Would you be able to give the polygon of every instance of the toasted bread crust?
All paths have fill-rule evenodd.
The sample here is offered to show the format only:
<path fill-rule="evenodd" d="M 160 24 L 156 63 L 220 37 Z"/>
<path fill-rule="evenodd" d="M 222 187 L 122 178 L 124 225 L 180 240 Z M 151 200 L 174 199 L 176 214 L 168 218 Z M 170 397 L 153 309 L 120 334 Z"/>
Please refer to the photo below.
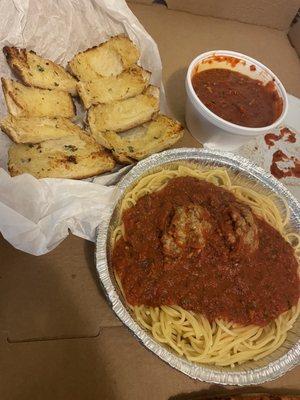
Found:
<path fill-rule="evenodd" d="M 76 87 L 76 79 L 61 66 L 53 62 L 38 55 L 33 51 L 28 51 L 25 49 L 19 49 L 15 47 L 11 47 L 5 46 L 3 49 L 5 56 L 10 67 L 17 77 L 21 80 L 24 85 L 37 87 L 43 89 L 51 89 L 62 90 L 68 92 L 74 96 L 77 94 Z"/>
<path fill-rule="evenodd" d="M 137 161 L 131 158 L 126 156 L 126 155 L 112 151 L 112 154 L 116 161 L 121 164 L 127 165 L 131 165 L 135 163 Z"/>
<path fill-rule="evenodd" d="M 73 123 L 67 118 L 27 117 L 15 117 L 11 115 L 8 115 L 0 121 L 0 127 L 4 133 L 5 133 L 16 143 L 38 143 L 46 140 L 57 139 L 78 133 L 80 130 L 79 126 Z"/>
<path fill-rule="evenodd" d="M 91 107 L 88 112 L 88 120 L 91 132 L 95 135 L 100 132 L 109 131 L 121 132 L 133 128 L 150 120 L 159 112 L 159 98 L 156 97 L 159 92 L 158 88 L 154 88 L 149 86 L 143 94 L 128 99 L 117 101 L 107 104 L 101 104 Z"/>
<path fill-rule="evenodd" d="M 2 86 L 4 95 L 9 113 L 15 116 L 38 116 L 59 117 L 74 118 L 76 110 L 75 106 L 69 93 L 63 91 L 55 90 L 41 89 L 25 86 L 15 81 L 9 79 L 1 78 Z"/>
<path fill-rule="evenodd" d="M 1 129 L 12 141 L 16 143 L 21 143 L 17 141 L 15 137 L 14 132 L 10 127 L 0 125 Z"/>
<path fill-rule="evenodd" d="M 81 131 L 76 134 L 63 138 L 45 141 L 38 144 L 13 144 L 9 150 L 9 156 L 8 169 L 11 175 L 14 176 L 24 173 L 29 173 L 38 178 L 43 178 L 52 177 L 59 178 L 82 179 L 100 174 L 100 173 L 112 170 L 115 166 L 115 162 L 111 154 L 101 146 L 94 141 L 91 137 Z"/>
<path fill-rule="evenodd" d="M 98 144 L 99 142 L 99 144 L 107 149 L 111 150 L 111 146 L 109 142 L 105 139 L 105 132 L 102 132 L 98 131 L 100 132 L 91 133 L 91 135 Z"/>
<path fill-rule="evenodd" d="M 10 81 L 2 77 L 1 79 L 2 87 L 3 92 L 6 103 L 8 110 L 12 115 L 16 115 L 21 112 L 22 108 L 20 104 L 19 105 L 17 99 L 15 99 L 9 83 Z"/>
<path fill-rule="evenodd" d="M 10 68 L 24 84 L 8 79 L 1 78 L 5 100 L 10 114 L 0 122 L 0 128 L 16 143 L 10 147 L 8 167 L 12 176 L 29 173 L 38 178 L 53 177 L 61 178 L 82 179 L 113 169 L 116 161 L 122 164 L 131 164 L 154 153 L 170 147 L 183 136 L 183 128 L 179 123 L 163 115 L 159 115 L 159 89 L 149 84 L 151 73 L 136 65 L 141 53 L 126 35 L 117 35 L 102 43 L 77 54 L 67 63 L 70 74 L 62 67 L 38 55 L 33 51 L 6 46 L 3 50 Z M 91 136 L 67 119 L 75 117 L 76 109 L 71 97 L 78 93 L 87 112 L 87 119 Z M 53 79 L 55 70 L 61 80 Z"/>
<path fill-rule="evenodd" d="M 23 70 L 19 67 L 20 66 L 13 61 L 17 58 L 24 64 L 27 65 L 27 57 L 25 49 L 19 49 L 19 53 L 17 48 L 5 46 L 3 49 L 3 52 L 10 67 L 18 78 L 26 85 L 29 86 L 29 84 L 25 82 L 24 81 L 24 77 Z"/>
<path fill-rule="evenodd" d="M 102 76 L 108 76 L 117 75 L 137 62 L 140 55 L 138 49 L 126 35 L 119 35 L 109 39 L 109 40 L 97 46 L 92 47 L 82 52 L 77 53 L 68 63 L 68 70 L 81 81 L 88 81 L 96 79 Z M 101 62 L 105 59 L 105 63 Z"/>
<path fill-rule="evenodd" d="M 100 104 L 98 103 L 104 104 L 119 100 L 122 100 L 136 96 L 140 94 L 145 90 L 149 83 L 151 73 L 138 66 L 133 66 L 116 76 L 106 77 L 100 77 L 96 80 L 85 82 L 81 81 L 77 83 L 77 91 L 86 109 L 90 108 L 93 105 Z"/>
<path fill-rule="evenodd" d="M 115 158 L 122 162 L 128 158 L 132 160 L 140 160 L 154 153 L 156 153 L 171 147 L 181 139 L 183 135 L 183 128 L 180 123 L 170 118 L 163 115 L 158 115 L 154 120 L 136 128 L 120 134 L 113 132 L 103 132 L 102 137 L 103 143 L 108 143 L 107 147 L 111 149 Z"/>

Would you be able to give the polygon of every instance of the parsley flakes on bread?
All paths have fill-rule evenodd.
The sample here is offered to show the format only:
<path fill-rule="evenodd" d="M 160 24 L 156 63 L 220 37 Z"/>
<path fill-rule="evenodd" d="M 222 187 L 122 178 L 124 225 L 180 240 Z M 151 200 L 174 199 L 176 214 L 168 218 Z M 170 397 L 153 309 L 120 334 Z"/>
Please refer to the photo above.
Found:
<path fill-rule="evenodd" d="M 0 121 L 0 126 L 3 132 L 4 132 L 16 143 L 37 143 L 52 139 L 59 139 L 67 136 L 72 133 L 77 132 L 79 127 L 66 118 L 59 117 L 55 118 L 43 117 L 14 117 L 13 115 L 9 115 Z"/>
<path fill-rule="evenodd" d="M 0 121 L 0 128 L 14 141 L 9 150 L 8 170 L 12 176 L 28 172 L 37 178 L 55 177 L 60 178 L 82 179 L 112 170 L 117 162 L 123 164 L 133 163 L 152 154 L 163 150 L 175 144 L 183 136 L 183 128 L 178 122 L 164 115 L 159 115 L 159 89 L 151 84 L 151 73 L 137 64 L 140 57 L 139 48 L 125 35 L 118 35 L 99 45 L 76 54 L 67 65 L 68 72 L 61 66 L 30 51 L 7 46 L 3 49 L 10 67 L 22 83 L 9 79 L 2 78 L 2 86 L 9 114 Z M 87 111 L 87 131 L 72 122 L 76 112 L 72 96 L 80 96 L 82 104 Z"/>
<path fill-rule="evenodd" d="M 119 100 L 122 100 L 136 96 L 143 92 L 149 84 L 151 73 L 136 65 L 118 74 L 117 76 L 101 77 L 91 81 L 81 81 L 77 83 L 77 87 L 78 93 L 86 109 L 90 108 L 92 106 L 100 103 L 104 104 Z"/>
<path fill-rule="evenodd" d="M 109 132 L 103 133 L 103 139 L 106 143 L 108 148 L 112 151 L 113 155 L 119 160 L 124 163 L 131 163 L 136 160 L 140 160 L 150 155 L 161 151 L 175 144 L 183 135 L 183 128 L 178 122 L 164 115 L 158 115 L 156 118 L 144 124 L 120 134 L 113 132 Z"/>
<path fill-rule="evenodd" d="M 46 140 L 40 143 L 34 144 L 13 144 L 9 150 L 9 157 L 8 168 L 11 176 L 19 175 L 23 173 L 28 173 L 38 178 L 45 178 L 47 177 L 81 179 L 91 177 L 112 170 L 116 164 L 110 153 L 78 127 L 77 132 L 70 132 L 69 135 L 58 139 Z"/>
<path fill-rule="evenodd" d="M 44 89 L 53 89 L 65 91 L 74 96 L 77 94 L 76 88 L 77 80 L 61 66 L 36 54 L 35 52 L 24 49 L 20 49 L 13 47 L 6 46 L 2 49 L 5 55 L 8 63 L 11 68 L 16 75 L 26 85 Z"/>
<path fill-rule="evenodd" d="M 63 91 L 57 90 L 40 89 L 38 88 L 26 86 L 16 81 L 9 79 L 1 78 L 3 91 L 7 107 L 10 114 L 19 117 L 26 117 L 24 116 L 33 117 L 60 117 L 71 118 L 75 116 L 75 108 L 70 94 Z"/>

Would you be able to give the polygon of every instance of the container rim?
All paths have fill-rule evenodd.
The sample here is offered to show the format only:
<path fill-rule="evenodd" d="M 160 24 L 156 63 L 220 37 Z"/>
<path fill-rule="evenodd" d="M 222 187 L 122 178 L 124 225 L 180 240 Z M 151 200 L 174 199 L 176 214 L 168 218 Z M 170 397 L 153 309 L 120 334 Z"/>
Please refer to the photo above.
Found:
<path fill-rule="evenodd" d="M 273 129 L 280 125 L 286 116 L 288 108 L 288 100 L 286 91 L 282 83 L 279 79 L 270 69 L 260 62 L 253 58 L 238 52 L 227 50 L 214 50 L 202 53 L 193 59 L 188 68 L 186 76 L 186 88 L 187 94 L 199 113 L 200 113 L 199 108 L 212 119 L 211 123 L 215 123 L 219 127 L 223 125 L 225 130 L 237 135 L 253 136 Z M 191 81 L 192 73 L 196 65 L 201 61 L 214 56 L 214 55 L 221 56 L 228 56 L 249 62 L 262 69 L 270 76 L 270 80 L 274 79 L 278 91 L 283 101 L 283 107 L 281 115 L 271 124 L 263 127 L 254 128 L 252 127 L 248 127 L 232 123 L 220 117 L 207 108 L 204 104 L 198 97 L 195 92 Z M 234 131 L 239 130 L 239 133 Z"/>

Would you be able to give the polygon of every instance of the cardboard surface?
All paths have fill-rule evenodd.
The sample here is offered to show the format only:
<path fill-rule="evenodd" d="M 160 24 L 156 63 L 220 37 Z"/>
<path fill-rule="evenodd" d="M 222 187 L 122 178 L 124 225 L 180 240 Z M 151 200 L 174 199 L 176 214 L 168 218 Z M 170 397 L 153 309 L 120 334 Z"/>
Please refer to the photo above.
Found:
<path fill-rule="evenodd" d="M 183 122 L 184 118 L 185 89 L 184 82 L 187 68 L 189 64 L 197 55 L 210 50 L 232 50 L 246 54 L 258 60 L 270 68 L 279 78 L 283 83 L 287 91 L 300 98 L 300 62 L 295 49 L 291 46 L 286 33 L 265 27 L 246 24 L 232 21 L 194 15 L 184 12 L 169 10 L 165 7 L 159 5 L 147 6 L 129 3 L 131 8 L 157 43 L 161 54 L 166 93 L 170 108 L 176 118 Z"/>
<path fill-rule="evenodd" d="M 9 342 L 48 338 L 97 336 L 100 328 L 106 326 L 121 326 L 120 322 L 111 311 L 97 282 L 94 264 L 94 244 L 73 236 L 69 240 L 65 241 L 57 248 L 50 253 L 40 257 L 35 257 L 14 249 L 11 245 L 2 239 L 0 243 L 1 265 L 0 279 L 1 329 L 5 330 Z"/>
<path fill-rule="evenodd" d="M 289 31 L 288 35 L 291 42 L 291 43 L 295 49 L 298 54 L 299 58 L 300 56 L 300 17 L 298 17 L 297 21 L 292 25 Z"/>
<path fill-rule="evenodd" d="M 0 385 L 0 396 L 1 400 L 90 400 L 166 400 L 170 398 L 180 400 L 190 400 L 195 399 L 196 393 L 209 394 L 225 393 L 238 388 L 229 388 L 197 381 L 191 379 L 170 367 L 145 348 L 123 327 L 101 328 L 97 337 L 86 339 L 70 339 L 51 341 L 37 341 L 24 344 L 9 344 L 1 349 L 1 381 L 6 383 Z M 290 392 L 299 392 L 299 368 L 293 370 L 282 378 L 259 387 L 243 388 L 238 391 L 248 392 L 278 389 Z M 193 397 L 187 394 L 193 393 Z"/>
<path fill-rule="evenodd" d="M 70 235 L 57 249 L 45 256 L 33 257 L 14 249 L 1 238 L 0 243 L 0 400 L 28 399 L 59 400 L 95 399 L 124 400 L 154 399 L 158 400 L 195 398 L 183 394 L 210 389 L 210 393 L 225 392 L 225 388 L 194 381 L 169 367 L 140 345 L 114 315 L 107 304 L 97 281 L 94 264 L 94 245 Z M 226 48 L 244 52 L 264 62 L 280 76 L 288 91 L 300 97 L 300 68 L 299 61 L 285 34 L 277 30 L 217 19 L 196 16 L 186 13 L 168 10 L 162 6 L 150 6 L 131 4 L 132 9 L 158 44 L 163 61 L 165 85 L 172 113 L 180 120 L 184 121 L 184 83 L 185 71 L 189 63 L 196 55 L 205 50 Z M 300 393 L 300 366 L 281 378 L 263 387 L 290 390 Z M 181 145 L 193 146 L 197 143 L 187 133 Z"/>
<path fill-rule="evenodd" d="M 282 30 L 287 30 L 300 7 L 300 0 L 228 0 L 224 1 L 214 0 L 167 0 L 168 9 L 172 9 L 186 11 L 204 16 L 213 16 L 219 18 L 234 20 L 251 24 L 261 25 Z"/>

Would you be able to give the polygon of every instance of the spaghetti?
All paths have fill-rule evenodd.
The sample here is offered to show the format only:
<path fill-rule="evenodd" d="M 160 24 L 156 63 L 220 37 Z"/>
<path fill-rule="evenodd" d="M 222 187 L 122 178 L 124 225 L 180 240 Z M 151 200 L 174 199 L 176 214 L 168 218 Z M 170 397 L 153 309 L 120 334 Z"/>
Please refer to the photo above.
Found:
<path fill-rule="evenodd" d="M 190 361 L 221 366 L 234 366 L 250 360 L 258 360 L 270 354 L 282 345 L 300 312 L 299 300 L 298 303 L 264 326 L 251 324 L 246 326 L 217 318 L 211 322 L 204 315 L 189 311 L 177 305 L 171 306 L 162 305 L 158 307 L 152 307 L 144 305 L 131 306 L 137 321 L 143 327 L 151 332 L 156 341 L 169 346 L 180 355 L 185 357 Z M 288 206 L 283 219 L 274 201 L 271 197 L 257 192 L 238 183 L 238 179 L 233 182 L 225 169 L 201 170 L 192 164 L 165 167 L 141 178 L 136 185 L 126 193 L 120 205 L 118 223 L 111 236 L 112 248 L 125 233 L 124 226 L 121 219 L 124 211 L 136 205 L 138 200 L 148 194 L 159 191 L 165 187 L 171 179 L 185 176 L 192 177 L 212 183 L 233 193 L 238 200 L 250 206 L 254 213 L 266 221 L 273 227 L 290 243 L 299 258 L 300 252 L 300 238 L 298 234 L 291 232 L 288 226 L 289 218 Z M 116 276 L 119 285 L 122 290 L 120 277 Z"/>

